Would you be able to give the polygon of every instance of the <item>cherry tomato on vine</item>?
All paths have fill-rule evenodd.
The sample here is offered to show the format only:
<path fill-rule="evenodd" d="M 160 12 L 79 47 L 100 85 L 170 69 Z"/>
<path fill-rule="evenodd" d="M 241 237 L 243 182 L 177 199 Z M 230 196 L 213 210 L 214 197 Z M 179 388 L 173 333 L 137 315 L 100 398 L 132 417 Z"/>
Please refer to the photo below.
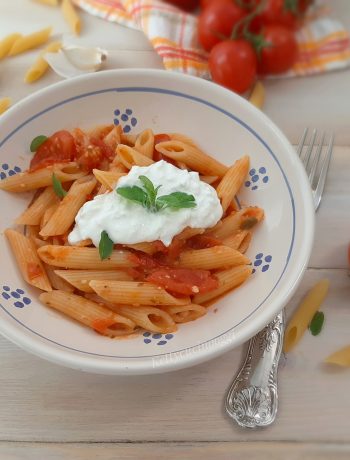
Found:
<path fill-rule="evenodd" d="M 200 5 L 202 9 L 204 9 L 208 7 L 208 6 L 218 2 L 218 0 L 200 0 Z M 231 3 L 234 1 L 232 0 L 222 0 L 225 1 L 227 3 Z"/>
<path fill-rule="evenodd" d="M 298 46 L 293 31 L 289 30 L 289 29 L 279 25 L 268 25 L 263 28 L 262 33 L 264 40 L 268 44 L 261 51 L 260 59 L 258 61 L 258 72 L 262 74 L 275 74 L 282 73 L 288 70 L 292 67 L 296 60 L 298 52 Z"/>
<path fill-rule="evenodd" d="M 266 3 L 262 11 L 255 19 L 255 23 L 259 23 L 261 26 L 269 24 L 279 24 L 291 29 L 296 29 L 298 26 L 302 17 L 312 2 L 312 0 L 266 0 Z M 256 6 L 260 5 L 264 0 L 256 0 Z"/>
<path fill-rule="evenodd" d="M 191 11 L 195 9 L 195 8 L 199 6 L 199 0 L 166 0 L 167 2 L 182 9 L 187 11 Z"/>
<path fill-rule="evenodd" d="M 234 40 L 227 40 L 219 43 L 211 50 L 209 58 L 209 66 L 213 81 L 238 93 L 243 93 L 250 88 L 256 78 L 257 68 L 257 57 L 254 49 L 248 41 L 240 39 Z"/>
<path fill-rule="evenodd" d="M 207 51 L 210 51 L 217 43 L 230 37 L 234 26 L 247 15 L 247 11 L 244 9 L 239 7 L 231 0 L 230 1 L 224 0 L 218 0 L 210 5 L 200 13 L 198 20 L 198 37 L 201 44 Z"/>

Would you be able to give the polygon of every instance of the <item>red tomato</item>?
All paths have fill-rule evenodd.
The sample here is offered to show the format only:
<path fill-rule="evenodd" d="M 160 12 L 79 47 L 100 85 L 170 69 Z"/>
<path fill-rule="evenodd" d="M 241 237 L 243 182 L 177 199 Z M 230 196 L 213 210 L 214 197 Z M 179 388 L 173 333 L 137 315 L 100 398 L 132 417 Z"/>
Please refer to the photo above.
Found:
<path fill-rule="evenodd" d="M 147 276 L 146 280 L 174 293 L 182 295 L 194 295 L 198 293 L 203 293 L 208 292 L 217 288 L 219 284 L 217 279 L 208 271 L 204 270 L 195 270 L 178 268 L 174 269 L 169 268 L 165 268 L 153 272 L 153 273 Z"/>
<path fill-rule="evenodd" d="M 200 0 L 200 5 L 202 9 L 204 9 L 213 4 L 218 2 L 218 0 Z M 232 3 L 233 0 L 224 0 L 222 0 L 227 2 L 225 3 Z"/>
<path fill-rule="evenodd" d="M 242 39 L 236 40 L 228 40 L 217 44 L 212 50 L 209 57 L 209 66 L 213 81 L 230 89 L 238 93 L 243 93 L 249 89 L 253 83 L 256 77 L 257 65 L 257 59 L 255 51 L 250 43 Z"/>
<path fill-rule="evenodd" d="M 210 5 L 200 13 L 198 20 L 198 37 L 201 44 L 208 52 L 218 43 L 230 37 L 234 26 L 247 15 L 247 11 L 231 1 L 230 2 L 219 0 Z"/>
<path fill-rule="evenodd" d="M 78 128 L 73 131 L 73 132 L 77 153 L 76 155 L 78 164 L 85 170 L 90 171 L 95 168 L 102 169 L 108 169 L 109 162 L 113 160 L 115 153 L 112 148 L 107 145 L 102 139 L 96 138 L 91 138 L 84 132 Z"/>
<path fill-rule="evenodd" d="M 30 169 L 31 171 L 42 168 L 54 163 L 67 162 L 74 160 L 76 156 L 77 152 L 73 136 L 67 131 L 62 130 L 55 133 L 50 137 L 39 147 L 30 163 Z"/>
<path fill-rule="evenodd" d="M 168 4 L 169 3 L 172 4 L 182 9 L 187 11 L 191 11 L 195 9 L 199 4 L 199 0 L 166 0 Z"/>
<path fill-rule="evenodd" d="M 269 25 L 264 27 L 262 32 L 264 39 L 269 45 L 262 49 L 260 58 L 258 64 L 258 72 L 262 74 L 275 74 L 282 73 L 290 69 L 296 61 L 298 53 L 298 46 L 293 32 L 285 27 L 277 25 Z"/>
<path fill-rule="evenodd" d="M 187 240 L 186 244 L 189 248 L 194 249 L 203 249 L 212 247 L 222 245 L 222 241 L 211 236 L 207 235 L 195 235 Z"/>
<path fill-rule="evenodd" d="M 279 24 L 291 29 L 296 29 L 298 26 L 302 17 L 313 0 L 266 0 L 266 3 L 261 13 L 257 17 L 254 21 L 259 21 L 261 25 L 274 24 Z M 256 0 L 256 5 L 261 4 L 263 0 Z"/>

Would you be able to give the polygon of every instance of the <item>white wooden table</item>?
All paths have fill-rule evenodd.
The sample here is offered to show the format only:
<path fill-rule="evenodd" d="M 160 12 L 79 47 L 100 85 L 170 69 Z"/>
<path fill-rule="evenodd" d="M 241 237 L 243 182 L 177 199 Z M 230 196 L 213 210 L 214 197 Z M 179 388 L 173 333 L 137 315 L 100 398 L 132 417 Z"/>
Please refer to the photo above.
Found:
<path fill-rule="evenodd" d="M 317 215 L 316 238 L 309 268 L 298 291 L 286 309 L 290 313 L 308 288 L 323 276 L 331 279 L 331 290 L 324 306 L 326 321 L 324 332 L 316 338 L 307 333 L 297 350 L 289 355 L 280 370 L 280 408 L 277 421 L 272 427 L 258 431 L 241 430 L 224 415 L 223 396 L 240 363 L 244 348 L 238 348 L 214 360 L 190 369 L 162 375 L 127 378 L 85 374 L 54 365 L 26 353 L 0 337 L 0 459 L 155 459 L 233 459 L 237 458 L 256 459 L 350 459 L 350 402 L 349 393 L 350 371 L 331 369 L 322 364 L 322 359 L 329 353 L 350 341 L 350 279 L 347 274 L 346 247 L 350 239 L 350 107 L 350 70 L 332 74 L 299 80 L 268 82 L 267 87 L 268 98 L 265 112 L 280 125 L 292 142 L 296 141 L 303 125 L 326 127 L 335 132 L 337 142 L 322 205 Z M 160 67 L 160 63 L 142 34 L 83 15 L 85 29 L 80 41 L 122 50 L 118 59 L 118 66 Z M 0 0 L 0 35 L 16 30 L 30 31 L 53 22 L 57 31 L 68 32 L 57 10 L 33 4 L 28 0 Z M 23 76 L 35 53 L 0 62 L 0 95 L 10 95 L 15 100 L 60 79 L 52 74 L 32 86 L 22 84 Z M 350 27 L 349 0 L 333 0 L 335 12 Z"/>

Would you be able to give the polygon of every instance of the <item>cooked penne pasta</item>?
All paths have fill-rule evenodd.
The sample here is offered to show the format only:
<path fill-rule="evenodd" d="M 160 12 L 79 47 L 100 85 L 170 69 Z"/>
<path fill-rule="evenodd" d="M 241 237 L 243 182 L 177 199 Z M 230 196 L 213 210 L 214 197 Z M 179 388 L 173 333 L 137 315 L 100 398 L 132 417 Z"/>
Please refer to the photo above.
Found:
<path fill-rule="evenodd" d="M 116 126 L 114 126 L 111 130 L 103 139 L 104 143 L 108 146 L 113 150 L 115 151 L 116 147 L 121 143 L 121 137 L 122 129 L 120 125 Z"/>
<path fill-rule="evenodd" d="M 156 245 L 152 243 L 146 242 L 142 243 L 139 243 L 124 245 L 124 247 L 129 248 L 146 253 L 150 255 L 151 255 L 157 252 L 158 250 Z"/>
<path fill-rule="evenodd" d="M 182 252 L 179 257 L 179 266 L 182 267 L 196 269 L 203 269 L 207 270 L 225 268 L 240 265 L 247 265 L 251 263 L 250 260 L 238 251 L 227 246 L 215 246 L 210 248 L 195 250 L 190 250 Z"/>
<path fill-rule="evenodd" d="M 156 150 L 163 155 L 177 161 L 180 161 L 184 163 L 191 169 L 205 175 L 216 175 L 220 177 L 224 176 L 228 169 L 228 168 L 216 160 L 200 150 L 180 141 L 172 141 L 168 141 L 159 143 L 155 146 Z"/>
<path fill-rule="evenodd" d="M 135 150 L 136 150 L 147 157 L 151 158 L 151 160 L 153 156 L 154 144 L 154 135 L 152 130 L 151 129 L 147 129 L 140 133 L 137 138 L 134 146 Z"/>
<path fill-rule="evenodd" d="M 55 290 L 49 293 L 44 293 L 40 295 L 39 299 L 47 306 L 54 309 L 87 326 L 95 330 L 101 334 L 113 337 L 132 333 L 135 328 L 135 322 L 110 310 L 99 304 L 80 296 L 60 290 Z"/>
<path fill-rule="evenodd" d="M 289 322 L 285 332 L 284 343 L 284 350 L 286 353 L 292 350 L 300 340 L 307 329 L 314 315 L 319 309 L 327 294 L 329 289 L 329 280 L 323 279 L 318 282 L 306 295 Z"/>
<path fill-rule="evenodd" d="M 246 208 L 242 208 L 239 212 L 234 212 L 225 218 L 218 224 L 213 228 L 208 230 L 209 233 L 213 234 L 216 238 L 223 239 L 233 235 L 237 232 L 243 230 L 248 230 L 252 228 L 263 219 L 264 213 L 262 209 L 257 207 L 248 207 Z"/>
<path fill-rule="evenodd" d="M 29 35 L 19 37 L 15 40 L 8 53 L 8 56 L 13 56 L 38 47 L 46 43 L 51 35 L 52 30 L 51 26 L 41 30 L 33 33 Z"/>
<path fill-rule="evenodd" d="M 6 111 L 11 105 L 11 98 L 7 97 L 3 97 L 5 98 L 0 98 L 0 115 Z"/>
<path fill-rule="evenodd" d="M 134 147 L 135 143 L 136 143 L 137 135 L 133 134 L 127 134 L 122 131 L 121 132 L 121 143 L 127 145 L 131 147 Z"/>
<path fill-rule="evenodd" d="M 121 163 L 129 169 L 130 169 L 134 166 L 148 166 L 154 163 L 152 159 L 142 154 L 133 148 L 123 144 L 119 144 L 116 151 L 119 159 Z"/>
<path fill-rule="evenodd" d="M 76 10 L 71 2 L 71 0 L 62 0 L 61 8 L 65 20 L 71 28 L 72 32 L 76 34 L 77 35 L 79 35 L 81 31 L 81 21 L 79 16 Z"/>
<path fill-rule="evenodd" d="M 223 239 L 222 242 L 223 245 L 230 247 L 233 249 L 239 250 L 240 247 L 243 243 L 249 232 L 248 230 L 243 230 L 237 232 L 230 236 Z"/>
<path fill-rule="evenodd" d="M 247 174 L 249 170 L 249 164 L 250 164 L 248 156 L 244 156 L 235 162 L 235 164 L 229 168 L 219 184 L 216 189 L 218 196 L 221 201 L 222 207 L 225 212 L 241 187 Z"/>
<path fill-rule="evenodd" d="M 48 223 L 52 216 L 56 211 L 59 206 L 59 201 L 55 203 L 47 208 L 42 216 L 40 223 L 40 230 L 45 227 L 47 223 Z M 44 238 L 42 239 L 46 239 L 48 238 Z"/>
<path fill-rule="evenodd" d="M 135 263 L 129 258 L 130 254 L 128 251 L 118 250 L 114 250 L 108 259 L 104 260 L 100 259 L 99 253 L 97 248 L 70 246 L 47 245 L 38 249 L 38 254 L 41 260 L 47 264 L 69 269 L 100 270 L 110 270 L 116 268 L 127 268 L 132 267 Z"/>
<path fill-rule="evenodd" d="M 342 367 L 350 367 L 350 345 L 348 346 L 343 348 L 333 353 L 325 359 L 325 362 L 331 364 L 335 364 Z"/>
<path fill-rule="evenodd" d="M 190 303 L 189 297 L 177 298 L 168 293 L 167 291 L 159 287 L 146 282 L 128 281 L 100 281 L 91 281 L 90 286 L 99 296 L 108 301 L 114 303 L 132 305 L 185 305 Z"/>
<path fill-rule="evenodd" d="M 188 136 L 185 135 L 180 133 L 170 133 L 169 136 L 171 140 L 179 141 L 184 143 L 196 149 L 198 149 L 199 148 L 197 144 L 195 143 L 193 139 Z"/>
<path fill-rule="evenodd" d="M 123 173 L 111 171 L 104 171 L 96 169 L 93 169 L 93 173 L 96 179 L 109 190 L 114 190 L 114 189 L 118 182 L 120 178 L 126 175 L 126 173 Z"/>
<path fill-rule="evenodd" d="M 43 264 L 45 269 L 45 271 L 50 281 L 51 285 L 54 289 L 61 290 L 67 292 L 74 292 L 74 287 L 69 283 L 55 273 L 55 267 L 52 266 L 47 264 Z"/>
<path fill-rule="evenodd" d="M 3 39 L 0 42 L 0 60 L 8 55 L 9 52 L 13 45 L 18 39 L 22 37 L 22 35 L 18 33 L 14 33 L 7 36 Z"/>
<path fill-rule="evenodd" d="M 33 286 L 46 291 L 51 291 L 52 289 L 48 278 L 40 259 L 39 259 L 35 245 L 31 239 L 16 231 L 11 229 L 5 230 L 5 235 L 8 239 L 19 268 L 25 281 Z"/>
<path fill-rule="evenodd" d="M 248 232 L 248 233 L 244 239 L 243 240 L 238 249 L 242 254 L 246 253 L 247 249 L 248 250 L 252 237 L 252 233 L 250 232 Z"/>
<path fill-rule="evenodd" d="M 59 203 L 59 200 L 54 191 L 52 187 L 47 187 L 31 205 L 17 218 L 15 222 L 20 225 L 39 225 L 44 214 L 47 209 Z"/>
<path fill-rule="evenodd" d="M 137 308 L 128 306 L 118 306 L 115 310 L 124 317 L 128 318 L 134 322 L 137 325 L 143 328 L 152 332 L 165 334 L 168 333 L 175 332 L 177 329 L 175 322 L 171 316 L 166 312 L 161 309 L 150 306 L 142 306 Z"/>
<path fill-rule="evenodd" d="M 210 185 L 214 184 L 219 178 L 217 177 L 219 176 L 203 176 L 203 174 L 200 178 L 202 181 L 208 183 Z"/>
<path fill-rule="evenodd" d="M 67 182 L 75 180 L 86 175 L 86 173 L 76 168 L 76 163 L 72 162 L 73 163 L 65 163 L 57 164 L 32 171 L 22 172 L 0 181 L 0 189 L 2 189 L 11 192 L 23 192 L 33 190 L 44 187 L 51 186 L 53 173 L 54 173 L 57 178 L 60 182 Z"/>
<path fill-rule="evenodd" d="M 74 222 L 76 215 L 81 207 L 86 201 L 88 196 L 96 186 L 97 181 L 93 176 L 89 175 L 76 180 L 71 187 L 66 195 L 62 200 L 57 208 L 45 226 L 41 229 L 40 234 L 43 237 L 57 235 L 61 235 L 68 231 L 71 226 Z"/>
<path fill-rule="evenodd" d="M 42 77 L 45 74 L 49 67 L 49 65 L 44 58 L 45 54 L 50 52 L 51 53 L 58 52 L 61 47 L 61 42 L 52 42 L 41 52 L 36 60 L 33 64 L 28 70 L 25 76 L 24 81 L 27 83 L 31 83 L 36 81 Z"/>
<path fill-rule="evenodd" d="M 219 281 L 219 287 L 207 293 L 194 295 L 193 302 L 201 305 L 215 298 L 220 296 L 228 291 L 233 289 L 237 287 L 247 280 L 250 275 L 252 271 L 252 267 L 245 265 L 241 265 L 216 273 L 216 276 Z"/>
<path fill-rule="evenodd" d="M 55 270 L 55 274 L 63 280 L 81 291 L 89 293 L 95 292 L 89 285 L 90 281 L 95 280 L 105 280 L 124 281 L 128 281 L 132 280 L 132 276 L 128 275 L 126 271 L 118 270 L 109 271 L 107 270 Z"/>
<path fill-rule="evenodd" d="M 207 313 L 207 309 L 200 305 L 194 304 L 190 304 L 185 306 L 165 306 L 159 307 L 168 313 L 173 319 L 177 323 L 184 323 L 188 322 L 193 321 L 203 316 Z"/>

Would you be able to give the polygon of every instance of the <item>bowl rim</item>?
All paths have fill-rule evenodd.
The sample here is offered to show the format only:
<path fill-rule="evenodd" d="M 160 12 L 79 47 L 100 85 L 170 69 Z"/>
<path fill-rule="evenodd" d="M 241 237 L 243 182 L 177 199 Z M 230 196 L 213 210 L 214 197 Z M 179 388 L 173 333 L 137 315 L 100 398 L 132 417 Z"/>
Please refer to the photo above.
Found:
<path fill-rule="evenodd" d="M 165 372 L 195 365 L 213 358 L 241 344 L 261 329 L 284 307 L 295 291 L 306 268 L 311 253 L 314 234 L 314 225 L 315 217 L 311 192 L 307 176 L 301 162 L 298 158 L 295 165 L 297 169 L 296 173 L 301 181 L 300 186 L 305 191 L 304 204 L 309 221 L 304 226 L 305 231 L 303 249 L 298 259 L 299 273 L 294 269 L 289 288 L 284 291 L 273 311 L 263 309 L 254 320 L 245 324 L 244 332 L 238 337 L 234 333 L 228 340 L 216 341 L 210 346 L 202 347 L 215 339 L 211 339 L 203 344 L 188 348 L 193 352 L 177 356 L 183 350 L 155 355 L 146 358 L 128 357 L 113 357 L 105 358 L 82 352 L 80 355 L 70 349 L 47 338 L 43 337 L 48 342 L 44 342 L 33 334 L 24 333 L 16 326 L 9 322 L 4 323 L 0 322 L 0 333 L 22 348 L 51 361 L 70 367 L 91 372 L 111 374 L 145 374 Z M 200 86 L 212 94 L 217 92 L 236 101 L 260 120 L 265 127 L 286 147 L 287 154 L 296 155 L 294 149 L 279 128 L 262 112 L 240 96 L 220 86 L 208 81 L 187 75 L 155 69 L 120 69 L 85 75 L 62 81 L 44 88 L 24 98 L 8 110 L 3 116 L 2 121 L 6 121 L 21 110 L 22 106 L 26 106 L 36 100 L 44 98 L 46 94 L 52 94 L 56 89 L 69 88 L 72 83 L 98 80 L 103 78 L 107 79 L 111 76 L 116 78 L 131 75 L 140 77 L 152 75 L 164 81 L 188 81 Z M 155 366 L 153 361 L 158 356 L 163 356 L 167 358 Z M 0 147 L 15 133 L 11 131 L 0 143 Z M 236 325 L 221 335 L 232 333 L 238 325 Z M 11 316 L 7 311 L 0 303 L 1 308 Z M 22 323 L 27 330 L 34 332 L 26 326 Z"/>

